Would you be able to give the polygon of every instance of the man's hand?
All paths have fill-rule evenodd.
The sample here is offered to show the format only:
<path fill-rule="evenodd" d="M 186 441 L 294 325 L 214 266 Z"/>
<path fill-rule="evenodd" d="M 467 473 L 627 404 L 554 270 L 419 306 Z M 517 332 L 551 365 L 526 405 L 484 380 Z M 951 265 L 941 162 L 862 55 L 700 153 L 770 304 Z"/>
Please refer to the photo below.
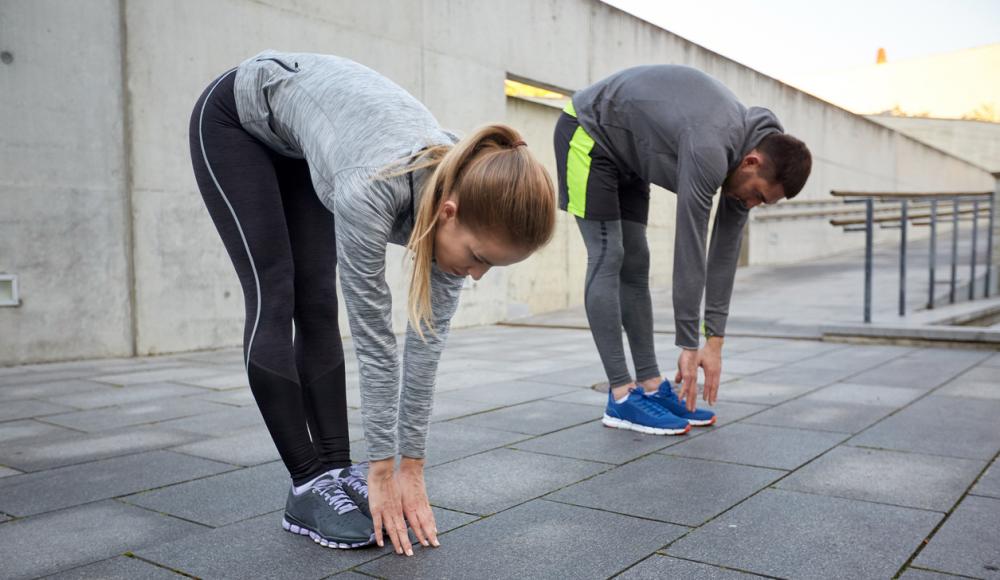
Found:
<path fill-rule="evenodd" d="M 674 380 L 675 384 L 680 384 L 680 397 L 681 401 L 685 402 L 689 411 L 694 411 L 696 405 L 697 393 L 697 374 L 699 357 L 700 351 L 693 349 L 683 349 L 678 360 L 678 369 Z"/>
<path fill-rule="evenodd" d="M 721 378 L 723 337 L 719 336 L 713 336 L 708 339 L 704 348 L 699 351 L 699 366 L 704 370 L 705 382 L 703 393 L 703 399 L 710 405 L 714 405 L 716 401 Z"/>
<path fill-rule="evenodd" d="M 685 402 L 687 409 L 692 412 L 696 409 L 698 368 L 702 368 L 705 376 L 705 384 L 702 398 L 710 405 L 715 405 L 721 376 L 723 337 L 709 337 L 705 347 L 699 350 L 690 349 L 684 349 L 678 360 L 678 370 L 675 376 L 674 382 L 680 384 L 680 399 Z"/>

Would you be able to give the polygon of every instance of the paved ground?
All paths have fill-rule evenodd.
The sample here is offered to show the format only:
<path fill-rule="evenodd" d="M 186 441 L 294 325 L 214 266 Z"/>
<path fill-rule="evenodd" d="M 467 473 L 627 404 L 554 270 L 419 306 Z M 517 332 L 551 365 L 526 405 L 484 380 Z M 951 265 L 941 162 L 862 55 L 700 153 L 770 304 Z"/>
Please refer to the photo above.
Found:
<path fill-rule="evenodd" d="M 169 578 L 179 573 L 206 578 L 552 578 L 769 577 L 890 578 L 1000 577 L 1000 425 L 1000 354 L 981 351 L 845 345 L 812 341 L 730 337 L 717 426 L 682 437 L 653 437 L 602 428 L 599 421 L 604 396 L 588 388 L 603 377 L 588 332 L 553 328 L 488 327 L 455 332 L 443 363 L 430 442 L 428 486 L 443 534 L 442 547 L 405 559 L 378 549 L 333 551 L 280 530 L 280 514 L 288 482 L 246 387 L 238 351 L 145 358 L 0 368 L 0 577 Z M 676 358 L 671 335 L 658 335 L 661 364 L 669 367 Z M 363 455 L 357 408 L 351 410 L 355 455 Z"/>

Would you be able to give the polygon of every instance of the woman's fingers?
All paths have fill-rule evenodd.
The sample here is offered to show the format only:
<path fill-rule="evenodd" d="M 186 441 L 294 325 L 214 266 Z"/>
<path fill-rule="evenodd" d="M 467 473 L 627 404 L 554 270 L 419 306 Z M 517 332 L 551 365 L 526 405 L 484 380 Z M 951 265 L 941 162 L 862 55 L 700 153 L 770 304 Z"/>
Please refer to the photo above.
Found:
<path fill-rule="evenodd" d="M 372 514 L 376 543 L 380 547 L 384 547 L 384 540 L 382 530 L 382 516 L 380 511 L 372 510 Z"/>
<path fill-rule="evenodd" d="M 419 510 L 414 510 L 410 510 L 405 512 L 406 519 L 412 528 L 417 539 L 424 547 L 429 545 L 425 531 L 423 518 L 422 518 Z"/>
<path fill-rule="evenodd" d="M 437 538 L 437 533 L 436 522 L 432 510 L 428 509 L 425 518 L 425 530 L 430 543 L 434 547 L 439 547 L 440 544 Z"/>

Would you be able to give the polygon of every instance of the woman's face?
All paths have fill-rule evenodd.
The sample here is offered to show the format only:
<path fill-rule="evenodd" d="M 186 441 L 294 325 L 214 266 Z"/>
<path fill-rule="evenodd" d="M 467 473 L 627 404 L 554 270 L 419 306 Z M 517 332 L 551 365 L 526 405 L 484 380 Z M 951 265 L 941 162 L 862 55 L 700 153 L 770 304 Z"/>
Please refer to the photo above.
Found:
<path fill-rule="evenodd" d="M 438 221 L 435 237 L 434 258 L 439 269 L 457 276 L 470 276 L 477 281 L 493 266 L 507 266 L 524 260 L 529 256 L 529 252 L 498 237 L 475 232 L 461 224 L 457 217 L 458 205 L 454 200 L 450 200 L 443 203 L 438 215 Z"/>

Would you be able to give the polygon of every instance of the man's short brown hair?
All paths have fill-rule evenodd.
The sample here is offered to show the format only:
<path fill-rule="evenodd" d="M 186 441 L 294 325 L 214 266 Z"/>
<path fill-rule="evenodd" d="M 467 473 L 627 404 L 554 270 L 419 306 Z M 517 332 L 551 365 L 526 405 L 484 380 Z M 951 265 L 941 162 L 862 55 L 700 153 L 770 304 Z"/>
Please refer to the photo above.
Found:
<path fill-rule="evenodd" d="M 780 133 L 773 133 L 766 136 L 757 147 L 767 159 L 773 174 L 771 178 L 773 182 L 782 185 L 786 199 L 794 198 L 802 189 L 810 175 L 812 162 L 811 154 L 805 143 L 798 139 L 789 135 Z"/>

